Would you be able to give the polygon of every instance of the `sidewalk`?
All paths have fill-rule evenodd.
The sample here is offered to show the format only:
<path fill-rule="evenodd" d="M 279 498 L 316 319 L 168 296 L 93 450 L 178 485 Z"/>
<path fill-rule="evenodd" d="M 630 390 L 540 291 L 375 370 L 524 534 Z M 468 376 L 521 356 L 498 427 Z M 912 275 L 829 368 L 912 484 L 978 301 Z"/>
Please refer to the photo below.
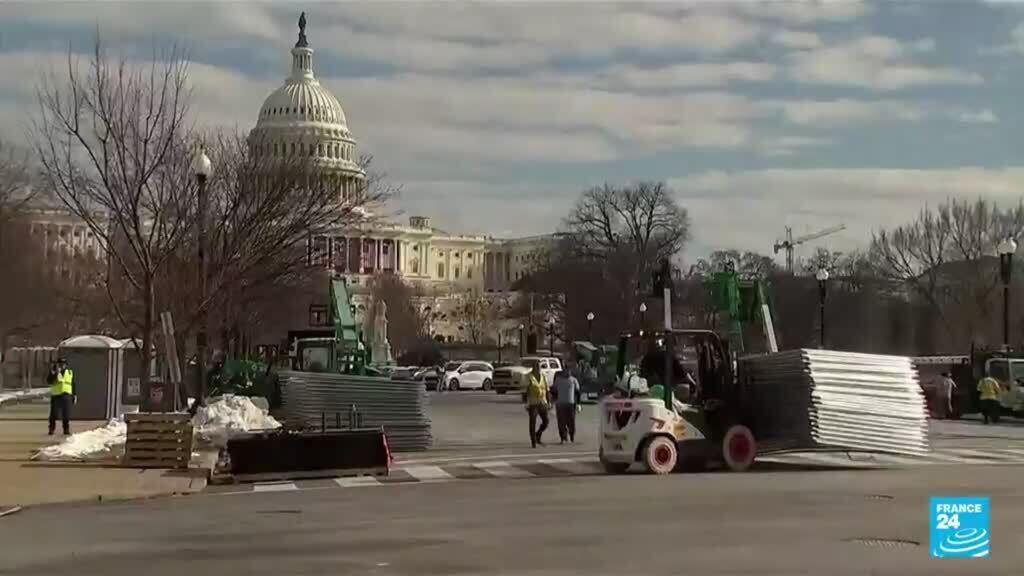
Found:
<path fill-rule="evenodd" d="M 11 506 L 89 500 L 115 500 L 162 495 L 199 492 L 206 486 L 206 476 L 196 470 L 182 471 L 119 468 L 116 460 L 100 463 L 70 463 L 34 462 L 29 460 L 32 452 L 40 447 L 60 442 L 62 436 L 46 436 L 48 403 L 38 401 L 6 406 L 0 410 L 0 484 L 0 510 Z M 72 428 L 76 433 L 104 425 L 101 421 L 73 422 Z"/>

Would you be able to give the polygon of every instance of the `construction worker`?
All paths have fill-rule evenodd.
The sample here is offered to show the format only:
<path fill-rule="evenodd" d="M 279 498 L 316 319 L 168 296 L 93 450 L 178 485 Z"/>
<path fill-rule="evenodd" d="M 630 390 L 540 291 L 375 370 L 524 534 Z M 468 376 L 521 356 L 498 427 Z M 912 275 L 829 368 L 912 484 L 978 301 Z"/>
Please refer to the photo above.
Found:
<path fill-rule="evenodd" d="M 528 378 L 526 406 L 528 414 L 530 438 L 532 447 L 543 446 L 541 438 L 549 423 L 548 413 L 549 405 L 549 391 L 545 376 L 541 373 L 539 363 L 534 363 Z M 538 416 L 541 421 L 540 428 L 535 427 Z"/>
<path fill-rule="evenodd" d="M 979 382 L 977 386 L 983 416 L 985 425 L 991 421 L 998 424 L 1000 414 L 999 414 L 1001 407 L 999 401 L 999 395 L 1001 387 L 999 381 L 990 375 L 986 375 Z"/>
<path fill-rule="evenodd" d="M 953 414 L 953 397 L 957 387 L 949 372 L 943 372 L 937 382 L 938 399 L 937 406 L 938 417 L 941 419 L 951 418 Z"/>
<path fill-rule="evenodd" d="M 77 399 L 74 393 L 73 372 L 67 365 L 65 357 L 60 357 L 55 364 L 51 366 L 47 381 L 50 387 L 50 405 L 48 435 L 54 435 L 57 418 L 61 418 L 64 435 L 70 435 L 70 415 L 72 403 L 76 403 Z"/>
<path fill-rule="evenodd" d="M 552 390 L 555 400 L 555 408 L 557 425 L 560 439 L 560 443 L 564 444 L 567 440 L 574 443 L 575 439 L 575 418 L 579 407 L 581 388 L 578 379 L 567 370 L 562 369 L 555 375 Z"/>

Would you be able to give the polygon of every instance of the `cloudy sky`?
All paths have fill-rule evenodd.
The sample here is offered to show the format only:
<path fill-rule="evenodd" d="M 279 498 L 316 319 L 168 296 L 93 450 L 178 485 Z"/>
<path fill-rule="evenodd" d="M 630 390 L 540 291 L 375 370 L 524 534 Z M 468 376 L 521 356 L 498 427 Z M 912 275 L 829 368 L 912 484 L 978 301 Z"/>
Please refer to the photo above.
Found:
<path fill-rule="evenodd" d="M 693 217 L 695 239 L 685 255 L 691 259 L 723 246 L 767 252 L 788 225 L 798 234 L 842 223 L 848 229 L 817 244 L 847 250 L 866 244 L 873 230 L 911 219 L 922 206 L 956 196 L 1016 201 L 1024 188 L 1024 163 L 1019 142 L 1024 130 L 1024 7 L 1011 2 L 736 2 L 607 3 L 499 2 L 467 4 L 448 2 L 73 2 L 39 2 L 0 2 L 0 135 L 16 141 L 33 110 L 38 72 L 68 49 L 87 52 L 96 29 L 114 49 L 142 58 L 176 41 L 189 51 L 197 121 L 249 130 L 264 98 L 287 76 L 299 11 L 306 10 L 317 75 L 340 99 L 359 144 L 405 190 L 390 209 L 405 215 L 424 214 L 449 231 L 517 236 L 553 230 L 583 188 L 605 182 L 666 179 Z"/>

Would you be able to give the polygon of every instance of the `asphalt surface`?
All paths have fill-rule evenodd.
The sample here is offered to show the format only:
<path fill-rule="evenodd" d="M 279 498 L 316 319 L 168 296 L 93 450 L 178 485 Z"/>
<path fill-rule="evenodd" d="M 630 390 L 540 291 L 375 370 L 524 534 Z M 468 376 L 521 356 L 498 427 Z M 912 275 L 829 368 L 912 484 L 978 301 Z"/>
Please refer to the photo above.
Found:
<path fill-rule="evenodd" d="M 564 481 L 554 478 L 408 485 L 384 489 L 310 491 L 242 496 L 203 495 L 126 503 L 31 508 L 0 519 L 0 574 L 37 575 L 145 574 L 178 576 L 184 572 L 225 575 L 374 574 L 514 574 L 547 575 L 580 574 L 901 574 L 1019 574 L 1024 557 L 1024 498 L 1020 498 L 1020 469 L 971 467 L 936 476 L 921 470 L 801 472 L 592 477 Z M 992 498 L 992 558 L 977 560 L 940 560 L 928 558 L 927 497 L 950 494 L 982 494 Z M 889 546 L 860 543 L 858 539 L 893 542 Z"/>
<path fill-rule="evenodd" d="M 1024 500 L 1020 493 L 1022 465 L 986 466 L 963 464 L 874 470 L 764 469 L 743 474 L 703 473 L 655 477 L 642 475 L 530 476 L 383 485 L 235 494 L 207 494 L 119 503 L 38 506 L 0 517 L 0 574 L 36 575 L 141 574 L 346 574 L 524 574 L 535 575 L 644 573 L 649 574 L 1019 574 L 1024 563 Z M 515 399 L 468 392 L 432 398 L 438 452 L 402 456 L 406 459 L 507 459 L 533 453 L 526 439 L 524 410 Z M 929 559 L 927 498 L 942 495 L 990 496 L 992 504 L 992 557 L 978 560 Z M 969 422 L 938 422 L 933 428 L 933 445 L 989 451 L 1024 444 L 1024 427 L 1008 420 L 998 427 Z M 537 448 L 538 459 L 562 452 L 582 455 L 593 449 L 596 431 L 581 424 L 579 445 Z"/>

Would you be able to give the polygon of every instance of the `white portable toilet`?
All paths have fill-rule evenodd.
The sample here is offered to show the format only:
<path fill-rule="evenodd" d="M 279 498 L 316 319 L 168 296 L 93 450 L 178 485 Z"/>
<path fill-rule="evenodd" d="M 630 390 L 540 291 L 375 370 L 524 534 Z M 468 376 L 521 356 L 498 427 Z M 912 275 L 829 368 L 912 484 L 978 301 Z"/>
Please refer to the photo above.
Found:
<path fill-rule="evenodd" d="M 74 373 L 74 386 L 78 401 L 72 411 L 73 418 L 77 420 L 103 420 L 116 418 L 125 412 L 125 404 L 124 349 L 121 341 L 103 335 L 82 335 L 69 338 L 58 345 L 59 355 L 64 357 Z"/>

